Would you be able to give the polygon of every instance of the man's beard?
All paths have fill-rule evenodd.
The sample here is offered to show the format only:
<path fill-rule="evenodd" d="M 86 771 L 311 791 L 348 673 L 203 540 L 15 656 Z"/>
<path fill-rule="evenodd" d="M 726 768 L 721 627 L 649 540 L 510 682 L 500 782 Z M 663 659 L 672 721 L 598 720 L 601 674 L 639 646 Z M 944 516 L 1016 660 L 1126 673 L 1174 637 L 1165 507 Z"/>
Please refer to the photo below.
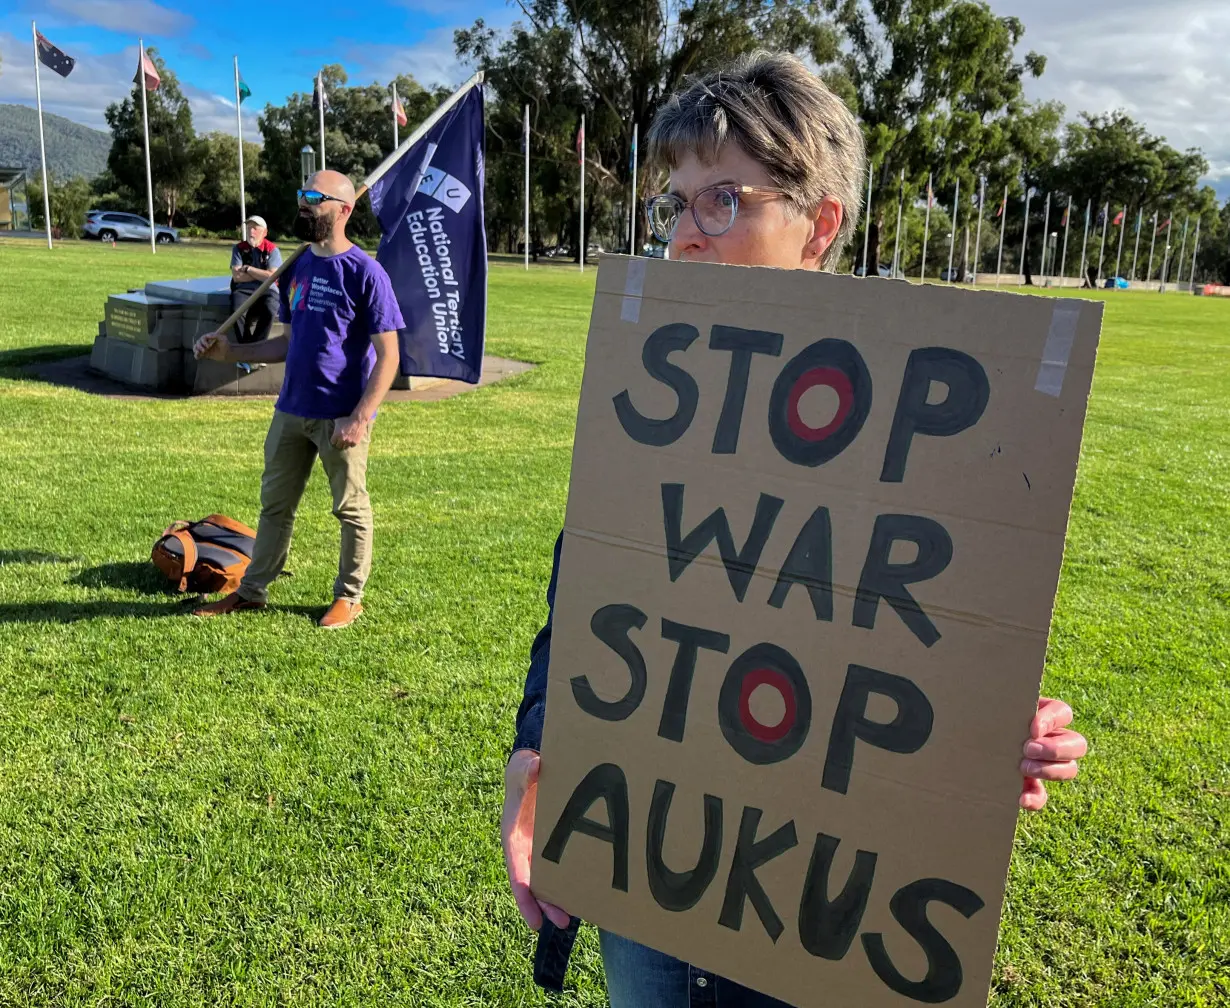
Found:
<path fill-rule="evenodd" d="M 301 211 L 296 216 L 294 227 L 295 236 L 306 241 L 319 243 L 325 241 L 332 233 L 332 221 L 323 214 L 317 214 L 305 213 Z"/>

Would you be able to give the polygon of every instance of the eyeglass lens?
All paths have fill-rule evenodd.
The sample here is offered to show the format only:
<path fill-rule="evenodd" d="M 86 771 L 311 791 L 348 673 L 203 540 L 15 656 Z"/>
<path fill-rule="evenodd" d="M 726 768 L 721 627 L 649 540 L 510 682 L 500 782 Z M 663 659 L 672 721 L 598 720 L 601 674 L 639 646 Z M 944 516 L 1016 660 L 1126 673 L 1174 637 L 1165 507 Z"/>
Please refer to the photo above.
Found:
<path fill-rule="evenodd" d="M 738 202 L 736 194 L 728 189 L 716 188 L 706 190 L 698 194 L 691 207 L 694 219 L 699 229 L 708 236 L 715 237 L 725 233 L 732 226 L 737 212 Z M 671 241 L 683 210 L 683 201 L 674 197 L 654 200 L 650 205 L 650 223 L 655 236 L 664 241 Z"/>

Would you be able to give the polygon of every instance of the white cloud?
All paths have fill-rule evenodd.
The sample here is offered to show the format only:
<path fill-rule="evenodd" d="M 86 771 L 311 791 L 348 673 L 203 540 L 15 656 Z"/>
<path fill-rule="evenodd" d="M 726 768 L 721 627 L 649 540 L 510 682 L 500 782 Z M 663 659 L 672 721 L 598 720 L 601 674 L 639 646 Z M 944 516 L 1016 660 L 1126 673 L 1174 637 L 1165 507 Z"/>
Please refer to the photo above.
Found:
<path fill-rule="evenodd" d="M 135 44 L 118 52 L 106 54 L 90 54 L 75 50 L 69 53 L 79 59 L 69 78 L 63 78 L 41 67 L 43 109 L 99 130 L 107 129 L 103 113 L 108 104 L 122 100 L 129 93 L 137 62 L 137 48 Z M 0 101 L 34 106 L 36 96 L 29 39 L 20 40 L 10 33 L 0 33 L 0 63 L 6 70 L 0 77 Z"/>
<path fill-rule="evenodd" d="M 1027 28 L 1022 47 L 1047 55 L 1047 69 L 1041 78 L 1026 83 L 1031 98 L 1062 101 L 1070 118 L 1082 111 L 1101 113 L 1122 107 L 1154 134 L 1162 136 L 1175 148 L 1200 147 L 1211 166 L 1206 181 L 1218 183 L 1223 196 L 1230 195 L 1230 132 L 1223 126 L 1230 118 L 1230 68 L 1225 55 L 1230 49 L 1230 6 L 1222 0 L 1089 0 L 1076 5 L 1067 0 L 990 0 L 997 13 L 1018 16 Z"/>
<path fill-rule="evenodd" d="M 80 59 L 70 76 L 64 79 L 45 69 L 41 73 L 44 110 L 103 131 L 107 130 L 104 111 L 109 104 L 123 100 L 131 92 L 131 82 L 137 62 L 136 46 L 132 45 L 119 52 Z M 194 126 L 198 134 L 215 130 L 236 135 L 236 123 L 233 100 L 181 81 L 180 86 L 192 109 Z M 34 106 L 36 102 L 33 72 L 0 74 L 0 103 L 13 103 Z M 23 43 L 10 33 L 0 33 L 0 65 L 11 71 L 20 66 L 30 67 L 31 59 L 28 42 Z M 260 143 L 261 139 L 256 122 L 257 111 L 248 103 L 244 110 L 244 133 L 247 141 Z"/>
<path fill-rule="evenodd" d="M 196 22 L 190 15 L 161 6 L 151 0 L 45 0 L 49 8 L 88 24 L 118 32 L 141 33 L 151 36 L 174 36 L 187 32 Z"/>
<path fill-rule="evenodd" d="M 423 87 L 458 86 L 473 72 L 457 59 L 453 47 L 453 28 L 435 30 L 427 34 L 422 41 L 411 46 L 352 44 L 345 50 L 344 61 L 352 84 L 361 84 L 373 79 L 381 83 L 391 80 L 398 74 L 407 74 L 414 77 Z"/>

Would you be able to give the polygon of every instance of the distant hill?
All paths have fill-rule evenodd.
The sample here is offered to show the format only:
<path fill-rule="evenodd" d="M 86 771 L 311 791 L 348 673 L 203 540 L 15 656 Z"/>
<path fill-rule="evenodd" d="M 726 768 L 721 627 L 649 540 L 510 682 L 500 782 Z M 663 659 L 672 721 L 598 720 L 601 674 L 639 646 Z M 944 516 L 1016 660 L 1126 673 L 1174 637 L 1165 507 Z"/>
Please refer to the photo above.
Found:
<path fill-rule="evenodd" d="M 111 144 L 110 135 L 45 111 L 43 119 L 49 172 L 58 178 L 67 178 L 80 175 L 91 179 L 104 171 Z M 0 167 L 23 167 L 34 172 L 40 169 L 38 118 L 36 108 L 19 105 L 0 104 Z"/>

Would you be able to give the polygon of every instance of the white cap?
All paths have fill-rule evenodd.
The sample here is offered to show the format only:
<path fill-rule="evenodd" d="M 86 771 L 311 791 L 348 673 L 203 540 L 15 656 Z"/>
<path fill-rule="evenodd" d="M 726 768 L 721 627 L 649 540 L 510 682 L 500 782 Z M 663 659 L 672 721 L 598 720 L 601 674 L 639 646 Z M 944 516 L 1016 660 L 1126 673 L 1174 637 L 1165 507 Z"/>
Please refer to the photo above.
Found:
<path fill-rule="evenodd" d="M 260 227 L 269 230 L 263 217 L 256 215 L 252 215 L 247 218 L 246 223 L 255 224 Z"/>

